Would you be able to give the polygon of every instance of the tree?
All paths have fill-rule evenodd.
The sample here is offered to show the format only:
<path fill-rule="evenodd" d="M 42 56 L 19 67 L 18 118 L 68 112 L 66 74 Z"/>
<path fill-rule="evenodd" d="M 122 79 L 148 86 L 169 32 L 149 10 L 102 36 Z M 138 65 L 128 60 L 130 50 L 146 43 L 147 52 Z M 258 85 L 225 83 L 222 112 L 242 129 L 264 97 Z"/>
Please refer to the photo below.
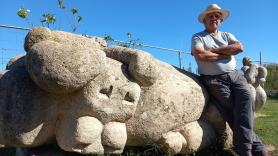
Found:
<path fill-rule="evenodd" d="M 269 64 L 271 65 L 267 65 L 266 67 L 268 71 L 268 75 L 267 76 L 265 85 L 265 89 L 268 94 L 271 93 L 278 93 L 278 64 Z"/>

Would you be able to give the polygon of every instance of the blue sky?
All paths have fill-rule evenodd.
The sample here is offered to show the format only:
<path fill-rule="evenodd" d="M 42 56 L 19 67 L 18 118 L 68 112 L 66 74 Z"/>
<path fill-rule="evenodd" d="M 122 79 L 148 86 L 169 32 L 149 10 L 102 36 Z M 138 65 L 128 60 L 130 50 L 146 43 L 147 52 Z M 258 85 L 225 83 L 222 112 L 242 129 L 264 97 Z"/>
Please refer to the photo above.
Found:
<path fill-rule="evenodd" d="M 220 30 L 233 33 L 243 44 L 245 49 L 244 52 L 236 56 L 237 60 L 249 55 L 254 60 L 259 60 L 259 52 L 262 51 L 263 61 L 278 63 L 278 42 L 277 38 L 278 34 L 278 0 L 173 0 L 117 0 L 62 0 L 67 9 L 66 13 L 58 9 L 57 0 L 2 0 L 1 5 L 0 24 L 20 26 L 24 27 L 41 26 L 40 19 L 42 14 L 48 12 L 54 13 L 57 18 L 57 21 L 54 28 L 67 31 L 71 31 L 69 24 L 72 19 L 68 13 L 70 8 L 75 7 L 79 9 L 79 14 L 84 18 L 78 27 L 76 33 L 102 37 L 106 34 L 111 35 L 114 39 L 127 40 L 126 32 L 130 32 L 134 38 L 139 38 L 141 43 L 152 45 L 182 50 L 186 52 L 190 52 L 190 48 L 191 36 L 195 33 L 203 30 L 204 28 L 202 24 L 198 22 L 197 17 L 209 4 L 216 3 L 225 9 L 229 10 L 231 14 L 229 18 L 221 25 Z M 19 53 L 24 53 L 23 46 L 23 42 L 27 31 L 13 30 L 0 28 L 0 46 L 1 58 L 9 58 Z M 158 59 L 177 66 L 179 65 L 177 54 L 173 52 L 150 49 L 144 49 Z M 18 17 L 16 13 L 22 7 L 32 10 L 29 15 L 30 23 L 25 20 Z M 186 69 L 191 63 L 195 71 L 196 65 L 195 60 L 191 55 L 185 54 L 182 61 Z M 238 60 L 238 66 L 241 67 L 241 60 Z M 2 63 L 0 63 L 0 68 L 2 68 Z"/>

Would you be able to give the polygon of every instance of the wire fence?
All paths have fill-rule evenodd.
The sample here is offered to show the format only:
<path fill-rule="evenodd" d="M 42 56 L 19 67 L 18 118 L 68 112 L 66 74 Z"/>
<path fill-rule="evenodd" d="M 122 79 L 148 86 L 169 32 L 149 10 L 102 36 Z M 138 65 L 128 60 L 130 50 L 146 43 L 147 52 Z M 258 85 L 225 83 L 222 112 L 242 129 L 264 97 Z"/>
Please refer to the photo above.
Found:
<path fill-rule="evenodd" d="M 128 44 L 132 46 L 148 48 L 160 50 L 164 51 L 168 51 L 176 54 L 177 56 L 179 67 L 179 68 L 184 69 L 184 64 L 183 60 L 185 55 L 190 55 L 191 53 L 183 51 L 183 50 L 168 48 L 163 47 L 159 46 L 150 45 L 141 43 L 135 43 L 137 42 L 132 43 L 125 41 L 118 40 L 114 39 L 116 40 L 112 40 L 112 42 L 120 44 Z M 1 52 L 1 65 L 3 70 L 3 66 L 5 66 L 10 58 L 8 57 L 3 57 L 5 52 L 11 51 L 8 49 L 10 48 L 2 47 Z M 0 28 L 9 29 L 19 30 L 24 31 L 29 31 L 32 29 L 28 28 L 21 27 L 6 25 L 0 25 Z M 92 37 L 89 35 L 82 35 L 86 37 Z"/>
<path fill-rule="evenodd" d="M 6 65 L 11 58 L 19 54 L 21 54 L 25 53 L 24 48 L 23 50 L 24 39 L 28 31 L 24 30 L 25 31 L 21 31 L 24 29 L 18 29 L 4 25 L 1 25 L 0 34 L 0 68 L 1 70 L 5 69 Z M 8 28 L 10 29 L 7 29 Z"/>
<path fill-rule="evenodd" d="M 3 70 L 10 59 L 16 55 L 19 54 L 25 53 L 22 45 L 24 44 L 24 38 L 30 29 L 30 28 L 19 27 L 15 26 L 5 25 L 0 25 L 0 28 L 5 29 L 9 29 L 13 35 L 4 36 L 0 34 L 1 38 L 0 39 L 0 50 L 1 54 L 0 59 L 0 66 L 2 70 Z M 185 69 L 184 65 L 185 63 L 185 55 L 190 55 L 191 57 L 191 52 L 185 52 L 184 50 L 168 48 L 140 43 L 123 41 L 114 39 L 113 38 L 112 42 L 120 44 L 124 44 L 133 46 L 134 47 L 141 47 L 153 49 L 170 52 L 177 56 L 177 61 L 180 69 Z M 266 66 L 272 64 L 278 64 L 274 62 L 263 62 L 260 58 L 260 61 L 252 61 L 254 62 L 261 65 Z M 187 62 L 189 63 L 189 65 L 188 69 L 192 69 L 194 71 L 190 71 L 193 72 L 195 71 L 191 67 L 191 62 Z M 89 35 L 82 35 L 86 37 L 92 37 Z M 235 60 L 237 60 L 241 61 L 242 59 L 243 58 L 239 58 Z M 11 45 L 10 47 L 5 45 Z M 13 48 L 16 47 L 18 48 Z M 196 72 L 197 74 L 197 69 Z"/>

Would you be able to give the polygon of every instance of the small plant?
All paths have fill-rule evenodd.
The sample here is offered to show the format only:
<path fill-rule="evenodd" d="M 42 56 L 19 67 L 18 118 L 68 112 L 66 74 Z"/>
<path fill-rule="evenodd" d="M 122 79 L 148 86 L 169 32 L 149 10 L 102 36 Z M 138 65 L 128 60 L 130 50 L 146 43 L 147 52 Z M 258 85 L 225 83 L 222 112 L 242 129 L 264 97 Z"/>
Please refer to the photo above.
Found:
<path fill-rule="evenodd" d="M 30 10 L 28 9 L 24 9 L 26 8 L 22 7 L 18 10 L 17 14 L 20 18 L 25 19 L 28 24 L 32 26 L 32 25 L 28 17 L 28 16 L 30 12 Z"/>
<path fill-rule="evenodd" d="M 54 25 L 54 24 L 56 21 L 56 16 L 55 18 L 54 14 L 49 13 L 45 13 L 42 15 L 42 19 L 40 21 L 44 27 L 45 24 L 49 29 L 50 24 Z"/>
<path fill-rule="evenodd" d="M 28 17 L 28 15 L 30 12 L 30 10 L 28 9 L 26 9 L 22 7 L 22 8 L 19 9 L 17 13 L 17 14 L 19 17 L 24 19 Z"/>
<path fill-rule="evenodd" d="M 105 34 L 104 38 L 103 38 L 107 43 L 109 45 L 113 45 L 111 44 L 115 41 L 114 40 L 110 35 Z"/>

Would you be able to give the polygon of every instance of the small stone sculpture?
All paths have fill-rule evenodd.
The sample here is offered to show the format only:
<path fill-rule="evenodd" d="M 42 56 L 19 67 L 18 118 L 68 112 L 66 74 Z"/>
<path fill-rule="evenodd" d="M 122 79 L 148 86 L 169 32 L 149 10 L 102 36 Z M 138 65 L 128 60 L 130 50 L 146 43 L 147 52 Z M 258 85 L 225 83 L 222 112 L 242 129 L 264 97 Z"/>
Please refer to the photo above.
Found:
<path fill-rule="evenodd" d="M 257 111 L 259 110 L 265 105 L 267 97 L 265 90 L 263 88 L 264 84 L 266 80 L 267 74 L 267 70 L 265 67 L 257 65 L 258 64 L 253 64 L 251 58 L 248 57 L 244 57 L 243 60 L 243 64 L 242 71 L 243 71 L 252 91 L 254 97 L 255 103 L 255 110 Z"/>

